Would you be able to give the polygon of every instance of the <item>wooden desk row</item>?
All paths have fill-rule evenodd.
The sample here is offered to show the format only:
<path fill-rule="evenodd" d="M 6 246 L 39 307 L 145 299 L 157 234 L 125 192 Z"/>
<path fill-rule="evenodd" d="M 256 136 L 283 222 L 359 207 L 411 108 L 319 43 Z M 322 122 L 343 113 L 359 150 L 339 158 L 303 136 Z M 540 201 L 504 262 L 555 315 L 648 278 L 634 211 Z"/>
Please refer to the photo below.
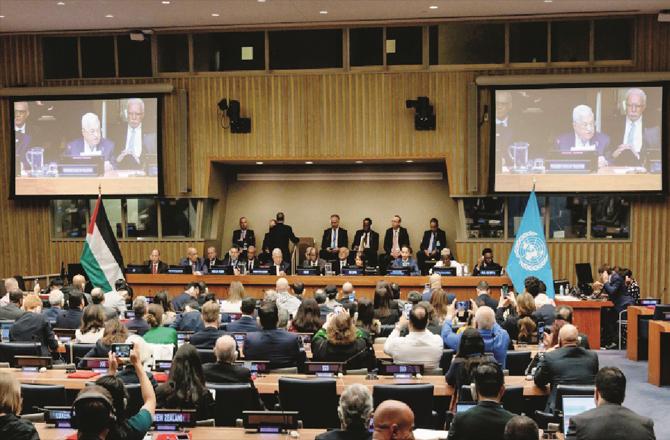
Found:
<path fill-rule="evenodd" d="M 423 376 L 419 379 L 398 379 L 388 376 L 381 376 L 376 380 L 368 380 L 364 375 L 345 375 L 341 377 L 336 377 L 338 394 L 342 393 L 347 386 L 357 383 L 365 385 L 372 393 L 372 388 L 376 385 L 411 384 L 432 384 L 434 388 L 434 396 L 440 397 L 451 396 L 454 392 L 453 388 L 446 383 L 444 376 Z M 40 373 L 25 372 L 15 369 L 0 369 L 6 371 L 11 371 L 21 384 L 62 385 L 67 389 L 78 390 L 83 389 L 88 382 L 95 381 L 99 376 L 87 379 L 80 379 L 68 378 L 66 372 L 62 370 L 50 370 Z M 279 377 L 287 377 L 307 379 L 313 378 L 316 376 L 304 375 L 270 374 L 258 377 L 255 381 L 255 385 L 261 394 L 273 394 L 278 391 Z M 548 389 L 537 387 L 532 380 L 528 380 L 523 376 L 506 376 L 505 382 L 506 387 L 519 386 L 524 386 L 524 397 L 539 397 L 548 395 Z"/>
<path fill-rule="evenodd" d="M 628 310 L 627 323 L 627 350 L 626 354 L 628 359 L 637 361 L 642 360 L 648 360 L 648 382 L 657 386 L 670 385 L 670 322 L 665 321 L 651 320 L 650 316 L 654 314 L 654 308 L 645 306 L 629 306 Z M 644 342 L 640 340 L 640 319 L 649 319 L 648 326 L 648 340 Z"/>

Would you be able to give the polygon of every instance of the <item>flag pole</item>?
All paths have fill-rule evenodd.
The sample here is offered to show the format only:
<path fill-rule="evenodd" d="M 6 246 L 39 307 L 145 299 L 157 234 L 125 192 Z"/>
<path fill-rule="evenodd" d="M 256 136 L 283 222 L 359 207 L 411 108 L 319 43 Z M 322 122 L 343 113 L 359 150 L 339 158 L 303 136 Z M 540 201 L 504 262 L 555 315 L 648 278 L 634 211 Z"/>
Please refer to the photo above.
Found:
<path fill-rule="evenodd" d="M 533 184 L 532 189 L 533 193 L 535 191 L 536 183 L 536 179 L 537 178 L 533 177 L 532 182 Z"/>
<path fill-rule="evenodd" d="M 101 197 L 101 185 L 99 182 L 98 189 L 99 193 L 99 197 Z"/>

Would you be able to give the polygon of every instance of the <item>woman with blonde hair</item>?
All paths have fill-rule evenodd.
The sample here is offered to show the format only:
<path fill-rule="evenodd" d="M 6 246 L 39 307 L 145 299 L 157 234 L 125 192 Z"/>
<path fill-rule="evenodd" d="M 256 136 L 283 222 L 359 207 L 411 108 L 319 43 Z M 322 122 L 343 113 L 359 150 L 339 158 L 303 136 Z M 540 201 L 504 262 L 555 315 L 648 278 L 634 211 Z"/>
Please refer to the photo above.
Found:
<path fill-rule="evenodd" d="M 448 310 L 449 302 L 448 294 L 441 288 L 433 289 L 433 291 L 430 299 L 430 303 L 434 310 L 434 318 L 438 320 L 440 324 L 443 324 L 448 314 Z"/>
<path fill-rule="evenodd" d="M 374 368 L 376 361 L 374 352 L 366 340 L 366 335 L 360 330 L 356 328 L 355 323 L 347 310 L 329 315 L 326 324 L 314 336 L 311 343 L 312 360 L 316 362 L 346 362 L 345 369 Z"/>
<path fill-rule="evenodd" d="M 241 303 L 245 296 L 245 291 L 243 286 L 241 282 L 237 281 L 232 281 L 228 289 L 228 296 L 226 300 L 221 301 L 221 313 L 241 313 Z"/>
<path fill-rule="evenodd" d="M 511 340 L 515 340 L 522 343 L 528 343 L 533 344 L 537 343 L 537 324 L 533 315 L 536 310 L 535 300 L 531 294 L 525 292 L 515 297 L 513 293 L 501 297 L 496 313 L 496 319 L 500 326 L 504 328 L 508 333 Z"/>
<path fill-rule="evenodd" d="M 31 422 L 19 418 L 18 416 L 21 412 L 22 404 L 22 400 L 20 392 L 20 385 L 18 381 L 11 372 L 3 372 L 0 372 L 0 438 L 5 438 L 15 440 L 39 440 L 39 436 L 35 428 Z"/>

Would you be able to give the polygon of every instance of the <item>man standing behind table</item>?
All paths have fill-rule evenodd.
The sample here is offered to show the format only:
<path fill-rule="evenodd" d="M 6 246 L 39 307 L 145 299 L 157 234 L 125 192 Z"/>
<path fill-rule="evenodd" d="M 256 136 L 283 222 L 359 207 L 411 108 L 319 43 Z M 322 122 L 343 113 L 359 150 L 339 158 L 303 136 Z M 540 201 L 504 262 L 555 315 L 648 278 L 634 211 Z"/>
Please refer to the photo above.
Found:
<path fill-rule="evenodd" d="M 379 234 L 371 229 L 372 221 L 368 216 L 363 221 L 363 228 L 356 231 L 352 245 L 352 249 L 356 252 L 362 252 L 363 260 L 367 266 L 377 266 L 378 261 L 379 241 Z"/>
<path fill-rule="evenodd" d="M 281 250 L 284 261 L 290 261 L 289 241 L 296 245 L 299 241 L 293 232 L 292 228 L 284 223 L 285 217 L 283 212 L 278 212 L 276 216 L 276 225 L 270 228 L 267 239 L 268 250 L 277 248 Z"/>
<path fill-rule="evenodd" d="M 93 113 L 87 113 L 82 116 L 81 122 L 82 130 L 82 138 L 76 139 L 67 144 L 65 156 L 74 157 L 84 157 L 101 156 L 104 161 L 104 172 L 117 168 L 116 158 L 114 155 L 115 144 L 108 139 L 102 137 L 101 132 L 101 124 L 97 115 Z M 101 170 L 98 174 L 103 174 Z"/>
<path fill-rule="evenodd" d="M 336 260 L 338 255 L 339 249 L 343 247 L 348 247 L 348 235 L 347 230 L 339 227 L 340 219 L 339 214 L 333 214 L 330 219 L 331 227 L 325 230 L 324 229 L 321 245 L 320 257 L 328 261 Z"/>
<path fill-rule="evenodd" d="M 157 136 L 156 132 L 151 132 L 143 125 L 143 121 L 145 113 L 145 104 L 143 100 L 139 98 L 132 98 L 127 100 L 126 109 L 127 125 L 125 125 L 116 138 L 119 146 L 123 146 L 123 149 L 116 159 L 119 169 L 138 169 L 143 168 L 148 156 L 157 156 Z"/>
<path fill-rule="evenodd" d="M 14 122 L 15 144 L 15 153 L 17 158 L 16 163 L 16 175 L 18 176 L 22 167 L 24 171 L 29 171 L 31 167 L 27 159 L 26 154 L 29 148 L 38 145 L 39 140 L 36 139 L 37 135 L 37 131 L 33 125 L 27 123 L 30 113 L 28 101 L 16 101 L 14 104 Z"/>
<path fill-rule="evenodd" d="M 150 254 L 149 261 L 147 264 L 148 273 L 153 274 L 163 274 L 168 273 L 169 266 L 165 263 L 160 260 L 160 251 L 157 249 L 153 249 Z"/>
<path fill-rule="evenodd" d="M 194 275 L 202 275 L 208 273 L 208 269 L 207 264 L 203 259 L 199 258 L 197 249 L 193 247 L 187 248 L 187 256 L 181 259 L 179 265 L 182 266 L 186 266 L 190 267 Z"/>
<path fill-rule="evenodd" d="M 239 220 L 240 229 L 234 230 L 232 238 L 232 245 L 238 247 L 242 252 L 242 257 L 245 258 L 247 250 L 249 246 L 256 246 L 256 241 L 254 231 L 248 228 L 248 221 L 246 217 L 241 217 Z"/>
<path fill-rule="evenodd" d="M 445 231 L 439 228 L 439 221 L 435 218 L 430 219 L 430 229 L 425 231 L 420 245 L 420 249 L 417 253 L 417 259 L 419 267 L 422 271 L 422 273 L 427 273 L 424 268 L 424 263 L 427 261 L 435 261 L 439 259 L 441 250 L 446 247 L 446 235 Z"/>
<path fill-rule="evenodd" d="M 391 262 L 401 256 L 401 250 L 402 246 L 410 246 L 409 236 L 406 228 L 402 227 L 401 224 L 402 218 L 398 215 L 393 215 L 391 222 L 391 227 L 386 230 L 384 241 L 384 248 L 385 254 L 380 257 L 380 266 L 382 270 L 386 269 Z"/>

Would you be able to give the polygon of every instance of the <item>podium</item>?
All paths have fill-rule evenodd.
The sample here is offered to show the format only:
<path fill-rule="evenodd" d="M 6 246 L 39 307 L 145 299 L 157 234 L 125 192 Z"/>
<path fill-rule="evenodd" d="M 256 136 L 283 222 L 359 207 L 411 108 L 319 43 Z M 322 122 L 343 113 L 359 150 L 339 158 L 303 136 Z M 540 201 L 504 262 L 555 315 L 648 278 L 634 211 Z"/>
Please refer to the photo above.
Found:
<path fill-rule="evenodd" d="M 629 306 L 627 310 L 627 358 L 635 361 L 646 360 L 648 355 L 648 339 L 641 340 L 640 336 L 640 321 L 643 316 L 648 316 L 653 315 L 654 311 L 653 309 L 646 306 Z"/>
<path fill-rule="evenodd" d="M 670 322 L 666 321 L 661 321 L 653 320 L 649 322 L 649 343 L 648 382 L 654 385 L 659 386 L 670 385 Z"/>
<path fill-rule="evenodd" d="M 556 305 L 566 305 L 572 307 L 574 311 L 573 316 L 573 324 L 578 328 L 580 332 L 586 334 L 592 349 L 596 350 L 600 349 L 601 321 L 601 309 L 607 307 L 613 307 L 613 303 L 609 301 L 599 301 L 595 300 L 579 301 L 566 301 L 556 300 Z"/>

